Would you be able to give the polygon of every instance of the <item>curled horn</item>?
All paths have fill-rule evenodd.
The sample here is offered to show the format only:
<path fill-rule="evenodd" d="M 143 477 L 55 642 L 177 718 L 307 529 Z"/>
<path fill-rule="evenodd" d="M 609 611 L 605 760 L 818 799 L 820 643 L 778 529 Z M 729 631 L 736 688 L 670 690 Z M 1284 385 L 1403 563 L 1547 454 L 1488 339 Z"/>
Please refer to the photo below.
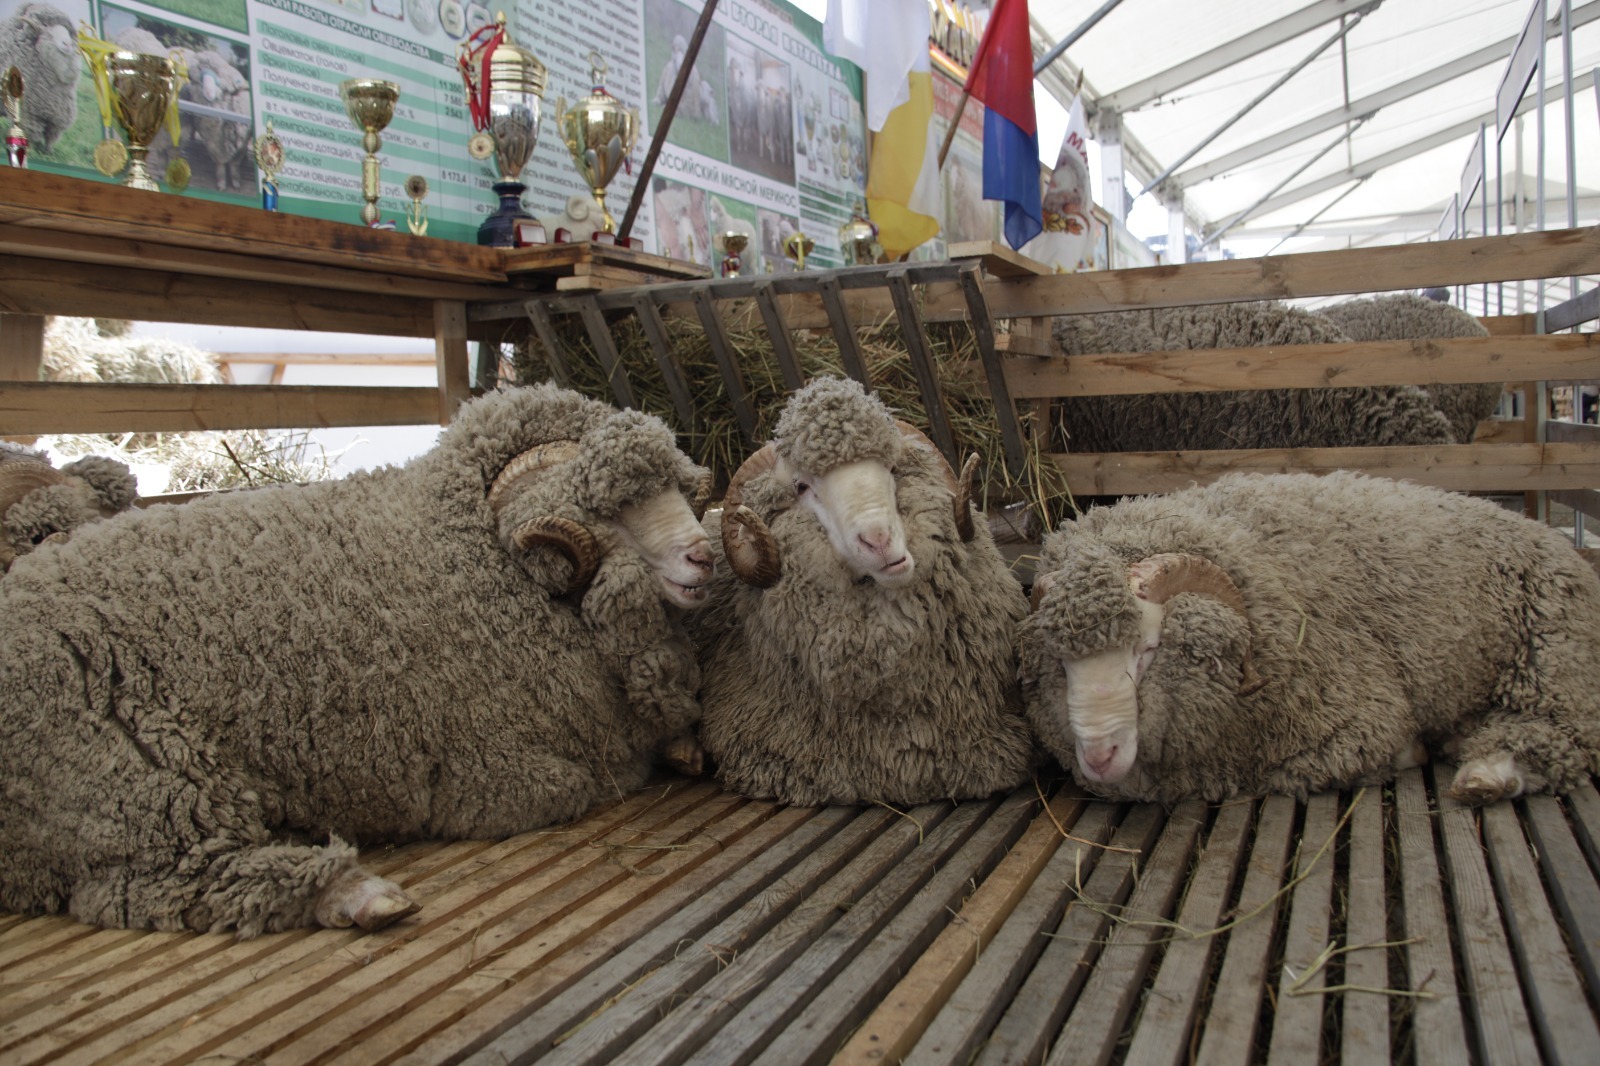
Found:
<path fill-rule="evenodd" d="M 1163 604 L 1179 593 L 1190 592 L 1213 598 L 1247 618 L 1243 596 L 1226 572 L 1212 561 L 1193 554 L 1164 553 L 1148 557 L 1132 565 L 1129 571 L 1130 588 L 1135 596 L 1153 603 Z M 1261 689 L 1267 683 L 1255 672 L 1250 648 L 1247 644 L 1241 670 L 1240 696 L 1247 696 Z"/>
<path fill-rule="evenodd" d="M 569 440 L 559 440 L 535 446 L 513 457 L 495 478 L 488 491 L 487 500 L 496 515 L 500 513 L 506 502 L 513 494 L 514 487 L 526 479 L 548 468 L 576 457 L 579 450 L 577 442 Z"/>
<path fill-rule="evenodd" d="M 708 470 L 698 482 L 689 501 L 692 512 L 697 522 L 702 520 L 707 509 L 713 490 L 713 476 Z"/>
<path fill-rule="evenodd" d="M 20 456 L 0 461 L 0 518 L 4 515 L 12 506 L 37 489 L 68 483 L 71 479 L 47 462 L 30 457 Z M 7 570 L 15 560 L 16 554 L 10 545 L 0 538 L 0 572 Z"/>
<path fill-rule="evenodd" d="M 902 420 L 896 419 L 895 423 L 905 440 L 914 446 L 924 449 L 936 458 L 946 484 L 953 496 L 953 512 L 958 532 L 963 542 L 970 542 L 975 532 L 970 506 L 972 477 L 977 465 L 977 454 L 969 455 L 959 479 L 943 454 L 920 429 Z"/>
<path fill-rule="evenodd" d="M 574 592 L 586 586 L 593 578 L 599 566 L 601 553 L 593 534 L 577 522 L 557 516 L 545 515 L 523 522 L 512 534 L 513 543 L 521 550 L 526 551 L 536 547 L 551 547 L 562 553 L 571 563 L 573 573 L 566 592 Z"/>
<path fill-rule="evenodd" d="M 1053 586 L 1056 580 L 1056 572 L 1040 574 L 1035 574 L 1030 595 L 1030 611 L 1037 611 L 1043 598 Z"/>
<path fill-rule="evenodd" d="M 735 575 L 747 583 L 759 588 L 771 587 L 781 577 L 781 561 L 775 540 L 762 519 L 742 502 L 742 488 L 747 481 L 774 468 L 777 462 L 775 447 L 769 443 L 748 458 L 733 475 L 724 497 L 721 533 L 724 552 Z"/>

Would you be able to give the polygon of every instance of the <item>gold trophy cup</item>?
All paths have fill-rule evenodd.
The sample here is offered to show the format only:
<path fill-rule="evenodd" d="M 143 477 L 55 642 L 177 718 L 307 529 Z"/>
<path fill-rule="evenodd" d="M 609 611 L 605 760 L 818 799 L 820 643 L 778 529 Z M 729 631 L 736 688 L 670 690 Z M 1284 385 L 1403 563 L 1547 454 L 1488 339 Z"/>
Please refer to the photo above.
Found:
<path fill-rule="evenodd" d="M 844 265 L 851 266 L 876 264 L 883 255 L 878 227 L 867 218 L 865 207 L 858 204 L 851 219 L 839 228 L 840 249 Z"/>
<path fill-rule="evenodd" d="M 164 123 L 172 127 L 173 143 L 177 145 L 176 118 L 177 93 L 183 78 L 171 59 L 148 54 L 117 51 L 106 56 L 104 60 L 113 115 L 126 134 L 128 141 L 127 176 L 122 184 L 132 188 L 159 191 L 159 185 L 150 175 L 147 165 L 148 149 Z"/>
<path fill-rule="evenodd" d="M 350 79 L 341 83 L 340 95 L 352 124 L 363 131 L 363 146 L 366 153 L 362 170 L 362 189 L 365 202 L 361 212 L 361 219 L 370 227 L 378 223 L 380 214 L 377 204 L 379 198 L 381 162 L 376 154 L 381 144 L 380 134 L 392 120 L 399 95 L 399 86 L 392 82 L 375 79 Z"/>
<path fill-rule="evenodd" d="M 806 258 L 811 254 L 815 247 L 815 240 L 800 231 L 794 231 L 784 242 L 782 248 L 783 254 L 794 263 L 796 271 L 801 271 L 805 269 Z"/>
<path fill-rule="evenodd" d="M 748 245 L 749 235 L 739 230 L 727 230 L 720 237 L 725 253 L 720 266 L 722 277 L 739 277 L 742 271 L 742 254 Z"/>
<path fill-rule="evenodd" d="M 602 233 L 615 234 L 615 220 L 605 206 L 606 187 L 628 160 L 639 133 L 639 116 L 636 108 L 629 108 L 606 90 L 604 80 L 608 67 L 598 52 L 590 52 L 591 77 L 594 88 L 592 93 L 569 108 L 562 97 L 557 104 L 561 134 L 579 172 L 589 186 L 602 212 Z"/>

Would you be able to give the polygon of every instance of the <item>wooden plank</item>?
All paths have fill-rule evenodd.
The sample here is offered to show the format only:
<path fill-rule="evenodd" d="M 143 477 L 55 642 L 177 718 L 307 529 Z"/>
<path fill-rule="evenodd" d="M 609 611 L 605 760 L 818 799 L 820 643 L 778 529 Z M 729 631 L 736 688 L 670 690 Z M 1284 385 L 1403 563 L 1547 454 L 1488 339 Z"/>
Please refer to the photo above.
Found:
<path fill-rule="evenodd" d="M 1194 484 L 1205 484 L 1233 471 L 1264 473 L 1326 473 L 1336 470 L 1351 470 L 1455 490 L 1504 490 L 1579 488 L 1600 485 L 1600 446 L 1589 444 L 1506 443 L 1494 444 L 1106 453 L 1051 453 L 1045 456 L 1062 470 L 1074 495 L 1118 495 L 1176 491 Z"/>
<path fill-rule="evenodd" d="M 1570 812 L 1575 835 L 1583 849 L 1592 869 L 1600 872 L 1600 795 L 1592 783 L 1586 782 L 1567 794 L 1563 799 Z"/>
<path fill-rule="evenodd" d="M 1337 792 L 1323 792 L 1307 798 L 1296 862 L 1296 884 L 1291 899 L 1276 998 L 1277 1009 L 1273 1017 L 1267 1060 L 1270 1066 L 1322 1061 L 1322 1019 L 1327 975 L 1320 962 L 1329 948 L 1335 848 L 1331 846 L 1340 824 Z"/>
<path fill-rule="evenodd" d="M 827 909 L 829 921 L 805 920 L 811 931 L 797 946 L 802 949 L 779 966 L 745 968 L 762 946 L 736 960 L 702 989 L 702 996 L 681 1007 L 612 1062 L 620 1066 L 645 1066 L 681 1060 L 682 1053 L 695 1050 L 691 1062 L 746 1061 L 767 1035 L 802 1006 L 818 986 L 839 970 L 889 919 L 931 875 L 935 866 L 970 836 L 980 816 L 994 808 L 989 804 L 963 804 L 950 811 L 949 806 L 929 804 L 913 808 L 885 835 L 886 842 L 898 837 L 912 844 L 882 865 L 855 864 L 869 875 L 835 890 L 824 889 L 800 911 Z M 714 1001 L 718 1009 L 711 1011 L 690 1009 Z M 769 938 L 782 944 L 784 938 L 775 930 Z"/>
<path fill-rule="evenodd" d="M 1600 425 L 1589 423 L 1580 423 L 1551 419 L 1545 423 L 1546 440 L 1552 442 L 1600 442 Z M 1600 334 L 1586 334 L 1582 336 L 1594 337 Z"/>
<path fill-rule="evenodd" d="M 1545 894 L 1535 858 L 1530 852 L 1514 805 L 1499 802 L 1481 809 L 1483 835 L 1511 942 L 1522 974 L 1522 990 L 1548 1060 L 1559 1062 L 1590 1062 L 1600 1047 L 1600 1031 L 1565 943 L 1561 928 Z"/>
<path fill-rule="evenodd" d="M 1288 299 L 1600 273 L 1600 226 L 1511 235 L 1119 270 L 1014 278 L 992 283 L 990 306 L 996 317 L 1018 317 L 1271 299 Z"/>
<path fill-rule="evenodd" d="M 888 901 L 888 922 L 857 951 L 844 947 L 844 968 L 829 978 L 800 1014 L 775 1036 L 770 1036 L 765 1050 L 757 1061 L 818 1064 L 829 1061 L 835 1050 L 922 956 L 937 936 L 962 925 L 958 916 L 962 902 L 975 885 L 984 883 L 1027 827 L 1030 812 L 1040 804 L 1036 797 L 1018 789 L 992 809 L 970 801 L 960 808 L 977 810 L 977 823 L 959 850 L 935 860 L 934 838 L 928 838 L 913 855 L 917 862 L 929 862 L 931 876 L 913 896 L 898 903 Z M 791 982 L 807 956 L 784 974 L 784 982 Z M 753 1004 L 744 1015 L 759 1018 L 758 1004 Z M 944 834 L 954 823 L 948 819 L 937 831 Z M 724 1029 L 725 1036 L 735 1032 L 734 1022 Z M 707 1047 L 706 1055 L 715 1057 L 715 1047 Z M 828 935 L 839 940 L 837 928 Z M 822 968 L 812 959 L 814 971 Z M 821 954 L 818 945 L 811 954 Z"/>
<path fill-rule="evenodd" d="M 1552 333 L 1572 328 L 1600 318 L 1600 287 L 1592 287 L 1587 291 L 1573 298 L 1545 310 L 1545 329 Z"/>
<path fill-rule="evenodd" d="M 997 277 L 1029 277 L 1052 273 L 1052 268 L 1001 243 L 990 240 L 956 242 L 948 246 L 947 255 L 950 260 L 978 259 L 985 272 Z"/>
<path fill-rule="evenodd" d="M 993 324 L 976 270 L 963 270 L 959 279 L 968 304 L 971 326 L 978 349 L 1001 437 L 1007 470 L 1015 477 L 1021 477 L 1026 459 L 1023 435 L 1002 366 L 1003 361 L 997 351 Z"/>
<path fill-rule="evenodd" d="M 750 401 L 748 391 L 741 369 L 728 340 L 726 329 L 708 285 L 694 286 L 693 304 L 722 377 L 724 388 L 746 440 L 756 445 L 761 443 L 758 417 Z"/>
<path fill-rule="evenodd" d="M 443 1004 L 430 1000 L 423 1008 L 429 1013 L 452 1012 L 460 1017 L 447 1027 L 439 1027 L 394 1061 L 417 1066 L 469 1053 L 492 1042 L 491 1055 L 526 1056 L 546 1053 L 558 1036 L 597 1012 L 614 993 L 635 984 L 643 976 L 673 961 L 681 944 L 701 938 L 842 828 L 855 814 L 846 808 L 787 808 L 776 810 L 766 822 L 669 891 L 657 894 L 649 901 L 609 924 L 603 931 L 553 959 L 523 955 L 500 959 L 484 977 L 496 981 L 489 998 L 452 1010 L 453 991 Z"/>
<path fill-rule="evenodd" d="M 28 382 L 0 384 L 0 435 L 43 433 L 170 432 L 221 429 L 319 428 L 337 426 L 438 425 L 440 392 L 432 387 L 414 387 L 128 384 Z"/>
<path fill-rule="evenodd" d="M 1506 338 L 1488 337 L 1360 342 L 1058 356 L 1044 360 L 1011 360 L 1006 363 L 1006 381 L 1013 395 L 1019 398 L 1181 393 L 1240 390 L 1501 382 L 1511 377 L 1533 379 L 1584 377 L 1600 374 L 1600 336 L 1591 333 Z"/>
<path fill-rule="evenodd" d="M 1137 859 L 1146 857 L 1165 820 L 1165 812 L 1155 804 L 1139 804 L 1129 807 L 1106 855 L 1100 859 L 1086 882 L 1069 878 L 1067 892 L 1071 897 L 1061 921 L 1033 969 L 1012 1000 L 975 1060 L 981 1066 L 1041 1059 L 1048 1044 L 1070 1012 L 1101 951 L 1109 928 L 1134 886 Z"/>
<path fill-rule="evenodd" d="M 327 365 L 409 367 L 436 366 L 436 358 L 432 354 L 397 352 L 292 352 L 277 351 L 273 352 L 220 352 L 212 353 L 217 362 L 225 366 L 234 365 L 268 364 L 285 366 L 306 365 Z"/>
<path fill-rule="evenodd" d="M 371 293 L 353 299 L 347 291 L 290 283 L 256 286 L 245 292 L 237 279 L 207 277 L 196 274 L 60 262 L 41 268 L 42 261 L 20 256 L 0 256 L 0 313 L 82 316 L 88 308 L 97 316 L 143 321 L 171 321 L 258 328 L 265 322 L 279 328 L 430 338 L 434 335 L 431 307 L 415 298 Z"/>
<path fill-rule="evenodd" d="M 1013 329 L 1013 332 L 998 334 L 995 339 L 996 351 L 1009 355 L 1023 357 L 1050 357 L 1059 355 L 1049 335 L 1024 334 Z"/>
<path fill-rule="evenodd" d="M 210 1055 L 263 1058 L 303 1026 L 316 1023 L 316 1012 L 296 1009 L 304 1003 L 326 1003 L 318 997 L 341 981 L 354 988 L 371 987 L 385 980 L 398 980 L 421 961 L 441 952 L 469 953 L 484 928 L 525 909 L 530 899 L 545 897 L 559 907 L 599 885 L 631 879 L 631 872 L 610 860 L 606 844 L 650 844 L 655 830 L 669 826 L 680 814 L 717 799 L 718 789 L 708 784 L 656 795 L 653 802 L 628 809 L 633 817 L 610 820 L 600 835 L 559 833 L 548 839 L 535 832 L 511 838 L 486 853 L 493 860 L 453 882 L 437 896 L 421 884 L 410 892 L 424 907 L 416 918 L 361 937 L 358 951 L 334 951 L 254 979 L 218 999 L 209 987 L 207 1008 L 170 1024 L 120 1059 L 129 1066 L 150 1066 Z"/>
<path fill-rule="evenodd" d="M 1600 521 L 1600 493 L 1592 489 L 1569 489 L 1565 490 L 1549 490 L 1547 498 L 1549 502 L 1561 504 L 1579 512 L 1591 520 Z"/>
<path fill-rule="evenodd" d="M 1565 941 L 1583 975 L 1587 987 L 1600 995 L 1600 887 L 1562 811 L 1560 801 L 1551 795 L 1529 796 L 1524 802 L 1530 836 L 1539 861 L 1547 875 L 1545 881 L 1566 933 Z"/>
<path fill-rule="evenodd" d="M 618 246 L 585 241 L 556 243 L 500 250 L 503 269 L 511 277 L 542 274 L 560 276 L 570 273 L 578 266 L 624 269 L 666 278 L 686 278 L 711 277 L 710 269 L 704 265 Z"/>
<path fill-rule="evenodd" d="M 1481 316 L 1479 320 L 1492 336 L 1505 336 L 1532 335 L 1537 334 L 1536 317 L 1533 313 L 1507 315 Z"/>
<path fill-rule="evenodd" d="M 1389 996 L 1381 991 L 1392 987 L 1388 973 L 1388 950 L 1380 945 L 1387 941 L 1388 883 L 1385 876 L 1385 839 L 1381 790 L 1368 787 L 1354 799 L 1350 826 L 1346 881 L 1346 946 L 1342 1019 L 1340 1047 L 1342 1066 L 1360 1066 L 1391 1060 Z"/>
<path fill-rule="evenodd" d="M 1168 817 L 1154 851 L 1140 869 L 1136 887 L 1109 939 L 1062 1031 L 1053 1042 L 1053 1050 L 1046 1062 L 1052 1066 L 1081 1063 L 1105 1066 L 1118 1050 L 1118 1039 L 1143 992 L 1143 984 L 1158 945 L 1166 941 L 1164 922 L 1170 920 L 1194 859 L 1194 848 L 1206 820 L 1206 805 L 1197 799 L 1180 803 Z"/>
<path fill-rule="evenodd" d="M 906 1061 L 941 1066 L 970 1063 L 1049 943 L 1049 931 L 1058 926 L 1070 896 L 1061 887 L 1093 872 L 1100 861 L 1120 810 L 1116 805 L 1103 802 L 1087 803 L 1078 821 L 1067 823 L 1071 836 L 1064 836 L 1041 875 L 1028 886 L 1026 894 L 951 996 L 942 1006 Z"/>
<path fill-rule="evenodd" d="M 805 377 L 800 367 L 793 343 L 792 334 L 774 295 L 771 282 L 764 279 L 755 286 L 754 299 L 764 324 L 787 389 L 794 392 L 805 385 Z"/>
<path fill-rule="evenodd" d="M 41 315 L 0 314 L 0 381 L 39 381 L 42 368 L 45 319 Z"/>
<path fill-rule="evenodd" d="M 370 970 L 350 975 L 298 1007 L 305 1016 L 293 1040 L 270 1046 L 272 1061 L 286 1066 L 318 1062 L 331 1050 L 357 1046 L 370 1061 L 384 1061 L 392 1050 L 405 1050 L 475 1001 L 516 988 L 516 999 L 523 1000 L 532 990 L 522 977 L 543 976 L 541 963 L 554 963 L 574 952 L 583 953 L 589 939 L 641 906 L 664 918 L 656 898 L 695 876 L 702 865 L 719 857 L 769 818 L 775 808 L 726 793 L 690 818 L 681 817 L 640 842 L 617 845 L 608 864 L 629 871 L 630 877 L 609 877 L 601 890 L 595 892 L 592 880 L 546 892 L 474 930 L 468 950 L 436 954 L 407 968 L 399 980 L 372 980 Z M 247 1055 L 266 1049 L 253 1037 L 219 1053 Z"/>
<path fill-rule="evenodd" d="M 1224 803 L 1215 817 L 1177 919 L 1178 930 L 1168 946 L 1143 1007 L 1124 1061 L 1125 1066 L 1177 1066 L 1189 1055 L 1191 1034 L 1205 993 L 1213 954 L 1221 936 L 1216 933 L 1225 907 L 1232 898 L 1247 849 L 1246 844 L 1254 822 L 1254 802 L 1246 799 Z"/>
<path fill-rule="evenodd" d="M 991 875 L 985 877 L 938 936 L 833 1058 L 834 1066 L 862 1066 L 902 1060 L 926 1030 L 939 1009 L 950 999 L 964 977 L 989 947 L 1058 848 L 1063 825 L 1073 822 L 1087 801 L 1081 796 L 1056 796 L 1049 801 L 1049 810 L 1039 814 Z"/>
<path fill-rule="evenodd" d="M 555 1026 L 551 1051 L 538 1041 L 525 1050 L 526 1041 L 491 1043 L 464 1061 L 479 1066 L 496 1066 L 513 1061 L 612 1063 L 623 1047 L 648 1032 L 664 1053 L 673 1046 L 692 1048 L 702 1014 L 725 1017 L 803 950 L 811 938 L 837 915 L 837 905 L 849 900 L 915 846 L 915 833 L 887 809 L 859 810 L 844 828 L 796 863 L 788 852 L 789 868 L 727 918 L 696 940 L 678 944 L 672 960 L 622 986 L 610 988 L 611 996 L 586 1017 L 569 1014 L 549 1021 Z"/>
<path fill-rule="evenodd" d="M 842 364 L 847 374 L 869 391 L 873 388 L 855 331 L 852 318 L 845 305 L 840 284 L 836 277 L 829 276 L 820 283 L 820 296 L 827 320 L 839 349 Z M 893 296 L 885 292 L 885 297 L 893 305 Z"/>
<path fill-rule="evenodd" d="M 928 422 L 931 439 L 953 469 L 961 468 L 962 458 L 957 452 L 931 350 L 910 283 L 903 268 L 890 269 L 886 276 L 901 330 Z"/>
<path fill-rule="evenodd" d="M 55 270 L 54 261 L 95 265 L 117 269 L 159 270 L 231 279 L 252 290 L 289 282 L 298 286 L 312 285 L 341 291 L 420 299 L 489 300 L 505 296 L 504 275 L 493 269 L 469 274 L 475 281 L 409 274 L 405 262 L 385 261 L 386 269 L 353 269 L 349 266 L 276 258 L 266 249 L 219 250 L 200 236 L 175 244 L 164 244 L 148 239 L 126 239 L 109 232 L 77 233 L 0 222 L 0 254 L 28 257 L 38 272 Z"/>
<path fill-rule="evenodd" d="M 694 426 L 694 405 L 682 370 L 669 337 L 659 309 L 654 300 L 647 292 L 640 292 L 632 299 L 633 308 L 655 356 L 657 365 L 679 421 L 679 428 L 686 433 Z"/>
<path fill-rule="evenodd" d="M 1251 1062 L 1255 1033 L 1262 1003 L 1270 948 L 1273 941 L 1295 816 L 1295 801 L 1283 795 L 1268 796 L 1261 805 L 1245 878 L 1236 907 L 1236 925 L 1230 933 L 1217 980 L 1204 1019 L 1196 1061 L 1203 1066 Z"/>
<path fill-rule="evenodd" d="M 624 367 L 604 314 L 593 298 L 578 301 L 580 316 L 584 323 L 617 405 L 622 408 L 636 408 L 637 404 L 630 380 Z"/>
<path fill-rule="evenodd" d="M 1459 1064 L 1471 1060 L 1450 942 L 1450 927 L 1446 913 L 1434 829 L 1434 819 L 1421 769 L 1410 769 L 1398 773 L 1394 787 L 1405 938 L 1410 941 L 1406 950 L 1407 973 L 1404 987 L 1416 995 L 1408 1001 L 1412 1011 L 1411 1035 L 1418 1064 Z"/>
<path fill-rule="evenodd" d="M 550 369 L 552 381 L 563 387 L 570 387 L 575 379 L 570 365 L 554 327 L 553 319 L 546 300 L 527 300 L 523 305 L 524 311 L 536 335 L 545 349 L 547 365 Z"/>
<path fill-rule="evenodd" d="M 145 242 L 154 245 L 237 252 L 255 259 L 282 259 L 284 276 L 292 276 L 300 263 L 330 263 L 410 276 L 492 283 L 505 282 L 501 250 L 459 242 L 372 229 L 357 223 L 355 209 L 349 224 L 168 194 L 129 189 L 118 184 L 10 168 L 0 171 L 0 223 L 62 234 Z"/>
<path fill-rule="evenodd" d="M 435 327 L 435 342 L 439 400 L 439 423 L 443 425 L 450 422 L 461 405 L 470 399 L 472 392 L 465 305 L 458 301 L 435 300 L 433 304 Z"/>

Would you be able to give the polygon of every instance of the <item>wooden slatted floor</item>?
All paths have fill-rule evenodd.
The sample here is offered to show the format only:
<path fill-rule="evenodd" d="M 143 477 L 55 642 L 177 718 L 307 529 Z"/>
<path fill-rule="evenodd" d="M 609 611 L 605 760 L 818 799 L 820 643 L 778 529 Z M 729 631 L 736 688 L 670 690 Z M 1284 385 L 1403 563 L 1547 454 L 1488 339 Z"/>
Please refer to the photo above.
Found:
<path fill-rule="evenodd" d="M 93 930 L 62 918 L 0 917 L 0 1062 L 721 1063 L 1156 1063 L 1593 1062 L 1600 1058 L 1596 990 L 1600 988 L 1600 797 L 1591 786 L 1564 800 L 1541 797 L 1475 812 L 1440 799 L 1423 771 L 1408 771 L 1390 790 L 1161 807 L 1099 803 L 1064 790 L 1045 805 L 1036 787 L 990 802 L 913 808 L 797 809 L 744 800 L 704 783 L 667 780 L 564 828 L 493 843 L 424 844 L 369 852 L 368 861 L 426 904 L 420 915 L 379 934 L 304 930 L 241 942 L 225 936 Z"/>

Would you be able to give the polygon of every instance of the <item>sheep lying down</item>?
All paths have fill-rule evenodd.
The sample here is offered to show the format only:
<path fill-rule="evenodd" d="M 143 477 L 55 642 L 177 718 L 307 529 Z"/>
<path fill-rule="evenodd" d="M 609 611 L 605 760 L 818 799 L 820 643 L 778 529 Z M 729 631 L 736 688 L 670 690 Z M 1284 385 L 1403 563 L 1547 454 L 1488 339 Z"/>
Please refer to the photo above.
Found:
<path fill-rule="evenodd" d="M 1298 794 L 1383 780 L 1442 749 L 1459 763 L 1451 794 L 1465 802 L 1486 802 L 1537 790 L 1565 791 L 1589 779 L 1600 758 L 1600 579 L 1559 533 L 1481 499 L 1383 479 L 1338 472 L 1327 476 L 1234 474 L 1207 486 L 1091 511 L 1047 537 L 1021 646 L 1027 714 L 1046 747 L 1092 791 L 1120 798 L 1160 801 L 1274 791 Z"/>
<path fill-rule="evenodd" d="M 703 495 L 704 472 L 682 455 L 662 422 L 546 386 L 495 393 L 465 406 L 432 451 L 406 465 L 324 483 L 253 490 L 105 518 L 19 558 L 0 584 L 0 909 L 70 914 L 106 926 L 259 932 L 311 925 L 379 927 L 416 908 L 397 886 L 360 868 L 351 841 L 501 837 L 578 817 L 599 800 L 643 783 L 655 750 L 697 720 L 699 672 L 676 612 L 701 602 L 713 562 L 689 494 Z"/>

